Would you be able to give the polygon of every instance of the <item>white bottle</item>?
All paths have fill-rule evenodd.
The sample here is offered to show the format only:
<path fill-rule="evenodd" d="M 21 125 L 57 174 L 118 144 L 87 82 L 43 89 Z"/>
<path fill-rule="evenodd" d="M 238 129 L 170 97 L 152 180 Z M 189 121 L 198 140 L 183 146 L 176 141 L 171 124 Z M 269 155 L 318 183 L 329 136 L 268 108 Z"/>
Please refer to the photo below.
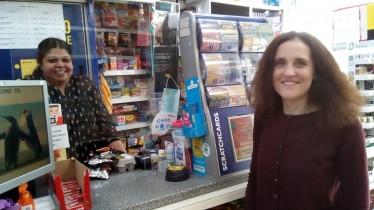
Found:
<path fill-rule="evenodd" d="M 168 145 L 167 143 L 165 154 L 166 152 L 166 158 L 168 163 L 168 167 L 173 166 L 174 164 L 174 150 L 173 143 L 168 142 Z"/>
<path fill-rule="evenodd" d="M 158 170 L 157 168 L 158 166 L 158 162 L 157 164 L 158 160 L 158 155 L 153 153 L 152 155 L 151 153 L 151 163 L 152 171 L 155 175 Z"/>
<path fill-rule="evenodd" d="M 165 151 L 163 150 L 159 150 L 158 153 L 158 171 L 161 172 L 166 172 L 166 171 L 168 167 L 168 161 L 166 157 L 165 156 Z"/>

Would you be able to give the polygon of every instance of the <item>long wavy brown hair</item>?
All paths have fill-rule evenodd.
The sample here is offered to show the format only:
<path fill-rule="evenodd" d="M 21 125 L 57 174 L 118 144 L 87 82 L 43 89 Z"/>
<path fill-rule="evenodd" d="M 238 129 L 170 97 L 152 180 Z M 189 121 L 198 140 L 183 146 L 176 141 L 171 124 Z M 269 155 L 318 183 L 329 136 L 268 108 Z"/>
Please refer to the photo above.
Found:
<path fill-rule="evenodd" d="M 278 47 L 283 43 L 288 41 L 297 39 L 301 41 L 309 47 L 312 61 L 313 60 L 316 79 L 313 81 L 308 94 L 308 100 L 319 108 L 317 119 L 319 124 L 326 126 L 340 127 L 354 122 L 359 116 L 361 106 L 365 103 L 356 87 L 349 82 L 346 75 L 340 70 L 339 66 L 334 58 L 327 48 L 315 37 L 305 32 L 300 33 L 292 31 L 280 35 L 271 42 L 264 53 L 260 62 L 251 87 L 248 94 L 250 100 L 250 104 L 256 109 L 256 119 L 263 121 L 272 115 L 283 110 L 282 98 L 275 90 L 273 83 L 272 77 L 275 65 L 275 57 Z"/>

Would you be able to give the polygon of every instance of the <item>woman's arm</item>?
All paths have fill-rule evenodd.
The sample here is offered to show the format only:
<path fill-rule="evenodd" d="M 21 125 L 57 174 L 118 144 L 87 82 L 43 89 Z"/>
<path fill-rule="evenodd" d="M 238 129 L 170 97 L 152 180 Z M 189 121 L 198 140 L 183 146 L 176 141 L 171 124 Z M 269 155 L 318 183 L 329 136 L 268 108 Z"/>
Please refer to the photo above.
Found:
<path fill-rule="evenodd" d="M 111 116 L 108 112 L 104 104 L 101 96 L 100 91 L 92 81 L 90 81 L 91 83 L 92 97 L 94 101 L 93 104 L 95 110 L 94 111 L 96 119 L 96 124 L 101 132 L 104 134 L 105 138 L 108 138 L 108 146 L 121 151 L 126 152 L 126 151 L 122 143 L 118 137 L 123 136 L 122 132 L 118 131 L 116 131 L 115 124 Z"/>
<path fill-rule="evenodd" d="M 369 209 L 369 198 L 370 194 L 369 192 L 368 169 L 365 140 L 361 123 L 357 120 L 353 125 L 349 126 L 349 128 L 342 132 L 342 136 L 340 138 L 344 140 L 339 146 L 337 162 L 337 171 L 340 184 L 337 194 L 337 202 L 336 204 L 339 209 L 346 209 L 365 210 Z"/>
<path fill-rule="evenodd" d="M 256 113 L 255 115 L 253 133 L 253 150 L 251 163 L 249 177 L 247 186 L 246 190 L 245 203 L 245 209 L 248 210 L 255 210 L 256 208 L 256 199 L 257 179 L 257 163 L 258 147 L 260 138 L 260 134 L 262 127 L 260 120 L 256 118 Z"/>

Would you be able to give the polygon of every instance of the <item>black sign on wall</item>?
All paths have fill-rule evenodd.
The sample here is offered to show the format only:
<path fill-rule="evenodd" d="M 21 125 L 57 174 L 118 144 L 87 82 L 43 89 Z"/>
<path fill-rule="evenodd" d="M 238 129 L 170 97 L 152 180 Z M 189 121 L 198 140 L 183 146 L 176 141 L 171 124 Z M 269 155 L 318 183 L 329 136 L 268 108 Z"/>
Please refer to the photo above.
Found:
<path fill-rule="evenodd" d="M 178 49 L 176 45 L 171 45 L 173 46 L 155 46 L 154 49 L 154 60 L 155 82 L 155 93 L 162 92 L 163 92 L 163 90 L 166 86 L 167 75 L 169 75 L 175 80 L 173 81 L 177 81 L 178 71 Z M 169 88 L 177 88 L 173 82 L 169 80 L 168 87 Z"/>

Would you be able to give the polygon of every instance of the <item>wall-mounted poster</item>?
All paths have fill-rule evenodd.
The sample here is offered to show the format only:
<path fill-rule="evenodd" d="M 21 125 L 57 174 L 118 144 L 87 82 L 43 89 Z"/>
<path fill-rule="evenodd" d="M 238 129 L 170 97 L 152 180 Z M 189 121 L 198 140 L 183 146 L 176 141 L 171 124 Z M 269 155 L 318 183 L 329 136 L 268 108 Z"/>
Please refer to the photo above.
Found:
<path fill-rule="evenodd" d="M 244 115 L 229 117 L 228 118 L 230 133 L 232 145 L 235 162 L 239 162 L 251 159 L 253 148 L 253 136 L 252 138 L 253 133 L 254 115 L 252 114 L 248 114 L 250 115 Z"/>

